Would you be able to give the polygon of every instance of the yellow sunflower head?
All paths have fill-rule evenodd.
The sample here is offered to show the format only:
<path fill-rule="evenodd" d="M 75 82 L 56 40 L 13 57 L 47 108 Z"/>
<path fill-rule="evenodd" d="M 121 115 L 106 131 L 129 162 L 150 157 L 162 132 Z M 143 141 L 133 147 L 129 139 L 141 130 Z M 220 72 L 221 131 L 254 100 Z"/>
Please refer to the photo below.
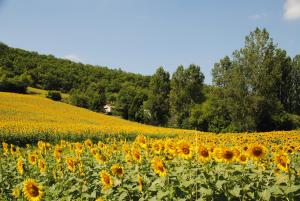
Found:
<path fill-rule="evenodd" d="M 244 165 L 247 164 L 248 160 L 248 156 L 245 154 L 240 154 L 238 157 L 238 162 Z"/>
<path fill-rule="evenodd" d="M 136 148 L 134 148 L 131 153 L 132 157 L 135 161 L 140 162 L 142 161 L 142 156 L 140 150 Z"/>
<path fill-rule="evenodd" d="M 28 179 L 24 181 L 23 186 L 23 192 L 25 196 L 28 201 L 39 201 L 41 200 L 43 195 L 42 186 L 38 184 L 35 180 L 31 179 Z"/>
<path fill-rule="evenodd" d="M 30 153 L 28 156 L 28 160 L 31 165 L 35 165 L 37 163 L 38 157 L 36 153 Z"/>
<path fill-rule="evenodd" d="M 46 164 L 45 160 L 41 159 L 39 160 L 38 161 L 38 165 L 40 172 L 44 173 L 46 170 Z"/>
<path fill-rule="evenodd" d="M 111 188 L 113 185 L 113 181 L 110 174 L 106 171 L 104 170 L 102 170 L 99 175 L 101 179 L 101 182 L 104 188 L 104 190 Z"/>
<path fill-rule="evenodd" d="M 136 140 L 137 144 L 139 144 L 140 147 L 145 148 L 147 147 L 147 140 L 145 136 L 143 135 L 139 135 L 138 137 L 137 135 L 135 142 Z"/>
<path fill-rule="evenodd" d="M 177 149 L 179 156 L 185 159 L 190 159 L 192 156 L 192 151 L 191 144 L 185 141 L 181 141 L 178 145 Z"/>
<path fill-rule="evenodd" d="M 118 164 L 114 164 L 111 168 L 112 174 L 118 176 L 119 177 L 123 177 L 124 175 L 124 171 L 123 167 Z"/>
<path fill-rule="evenodd" d="M 19 174 L 22 175 L 23 175 L 24 171 L 24 162 L 22 158 L 20 157 L 17 162 L 17 169 Z"/>
<path fill-rule="evenodd" d="M 91 148 L 93 146 L 93 142 L 89 139 L 85 140 L 84 144 L 89 147 Z"/>
<path fill-rule="evenodd" d="M 76 160 L 74 158 L 70 158 L 70 157 L 66 159 L 67 168 L 72 172 L 75 172 L 76 168 Z"/>
<path fill-rule="evenodd" d="M 285 172 L 288 172 L 289 170 L 290 164 L 290 160 L 288 154 L 284 153 L 279 153 L 276 157 L 275 155 L 275 160 L 277 168 Z"/>
<path fill-rule="evenodd" d="M 2 144 L 3 150 L 5 154 L 8 153 L 8 144 L 4 142 Z"/>
<path fill-rule="evenodd" d="M 15 199 L 19 198 L 21 193 L 19 188 L 17 187 L 15 187 L 12 191 L 11 195 L 15 198 L 17 198 Z"/>
<path fill-rule="evenodd" d="M 236 156 L 234 151 L 228 148 L 223 148 L 222 153 L 222 161 L 227 163 L 234 162 Z"/>
<path fill-rule="evenodd" d="M 254 160 L 259 160 L 263 158 L 267 153 L 267 148 L 265 146 L 257 144 L 253 144 L 248 150 L 249 156 Z"/>
<path fill-rule="evenodd" d="M 160 158 L 156 157 L 154 158 L 153 158 L 151 162 L 152 164 L 152 166 L 154 170 L 154 172 L 160 176 L 165 176 L 167 175 L 167 171 L 166 167 L 165 167 L 163 162 Z"/>
<path fill-rule="evenodd" d="M 207 149 L 207 148 L 203 146 L 199 146 L 198 149 L 198 155 L 199 161 L 204 162 L 206 162 L 210 160 L 211 156 L 210 151 L 209 153 L 209 149 Z"/>
<path fill-rule="evenodd" d="M 102 164 L 107 162 L 107 159 L 105 155 L 98 153 L 95 155 L 95 159 L 100 163 L 102 163 Z"/>

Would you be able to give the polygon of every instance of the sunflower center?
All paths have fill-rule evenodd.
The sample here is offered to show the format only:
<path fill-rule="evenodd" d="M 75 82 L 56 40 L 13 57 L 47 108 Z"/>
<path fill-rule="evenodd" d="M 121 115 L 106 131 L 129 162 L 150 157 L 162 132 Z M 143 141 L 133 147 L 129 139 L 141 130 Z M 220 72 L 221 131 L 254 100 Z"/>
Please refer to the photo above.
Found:
<path fill-rule="evenodd" d="M 35 197 L 37 197 L 39 195 L 39 191 L 38 187 L 32 184 L 31 183 L 28 187 L 28 191 L 30 195 L 30 196 Z"/>
<path fill-rule="evenodd" d="M 224 156 L 224 158 L 229 159 L 233 158 L 233 152 L 229 151 L 225 151 Z"/>
<path fill-rule="evenodd" d="M 183 147 L 182 150 L 184 154 L 189 154 L 190 152 L 189 148 L 187 147 Z"/>
<path fill-rule="evenodd" d="M 106 184 L 110 184 L 110 179 L 107 175 L 103 175 L 105 176 L 103 177 L 104 181 Z"/>
<path fill-rule="evenodd" d="M 246 161 L 246 158 L 243 154 L 240 158 L 241 161 Z"/>
<path fill-rule="evenodd" d="M 207 150 L 203 150 L 200 152 L 201 156 L 206 157 L 210 156 L 209 155 L 209 154 Z"/>
<path fill-rule="evenodd" d="M 263 152 L 261 148 L 257 147 L 253 149 L 253 155 L 257 157 L 261 156 Z"/>

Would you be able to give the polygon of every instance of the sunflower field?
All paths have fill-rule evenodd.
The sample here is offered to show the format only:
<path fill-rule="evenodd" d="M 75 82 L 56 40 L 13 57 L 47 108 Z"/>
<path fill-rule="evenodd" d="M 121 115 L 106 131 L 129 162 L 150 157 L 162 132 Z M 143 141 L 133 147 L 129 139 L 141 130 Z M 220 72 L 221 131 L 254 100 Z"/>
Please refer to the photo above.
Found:
<path fill-rule="evenodd" d="M 51 200 L 189 200 L 300 200 L 300 131 L 291 131 L 289 132 L 277 132 L 245 134 L 199 134 L 160 139 L 139 135 L 133 141 L 117 140 L 113 137 L 100 141 L 87 140 L 80 142 L 68 142 L 63 140 L 56 144 L 40 141 L 35 145 L 29 145 L 21 147 L 2 142 L 0 152 L 0 200 L 26 200 L 30 201 Z"/>

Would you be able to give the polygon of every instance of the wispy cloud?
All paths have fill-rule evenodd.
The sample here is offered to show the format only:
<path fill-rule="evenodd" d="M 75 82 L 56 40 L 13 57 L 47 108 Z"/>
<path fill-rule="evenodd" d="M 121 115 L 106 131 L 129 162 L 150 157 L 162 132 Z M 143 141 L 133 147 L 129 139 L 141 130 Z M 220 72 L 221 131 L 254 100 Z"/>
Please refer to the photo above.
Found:
<path fill-rule="evenodd" d="M 265 13 L 255 13 L 257 14 L 253 14 L 249 16 L 248 15 L 248 19 L 253 20 L 258 20 L 263 18 L 267 16 L 267 14 Z"/>
<path fill-rule="evenodd" d="M 284 9 L 284 18 L 288 20 L 291 20 L 300 19 L 300 0 L 285 0 Z"/>
<path fill-rule="evenodd" d="M 65 59 L 66 59 L 76 62 L 82 62 L 82 59 L 76 55 L 74 54 L 69 54 L 62 57 Z"/>

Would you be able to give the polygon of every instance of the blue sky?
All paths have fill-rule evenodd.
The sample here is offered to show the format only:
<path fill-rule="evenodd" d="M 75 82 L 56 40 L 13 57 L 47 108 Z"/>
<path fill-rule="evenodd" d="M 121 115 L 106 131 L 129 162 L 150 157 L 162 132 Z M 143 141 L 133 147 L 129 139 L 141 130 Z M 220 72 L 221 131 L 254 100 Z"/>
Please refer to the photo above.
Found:
<path fill-rule="evenodd" d="M 192 63 L 199 65 L 206 76 L 206 83 L 211 83 L 211 69 L 214 63 L 226 55 L 230 55 L 235 50 L 243 46 L 245 36 L 256 27 L 267 28 L 276 43 L 282 48 L 288 51 L 289 55 L 294 56 L 300 53 L 300 0 L 254 0 L 250 1 L 234 0 L 118 0 L 53 0 L 49 1 L 35 0 L 0 0 L 0 40 L 10 46 L 71 59 L 85 63 L 96 64 L 113 68 L 120 68 L 126 71 L 139 73 L 148 75 L 153 74 L 158 66 L 162 66 L 171 73 L 181 64 L 186 66 Z"/>

